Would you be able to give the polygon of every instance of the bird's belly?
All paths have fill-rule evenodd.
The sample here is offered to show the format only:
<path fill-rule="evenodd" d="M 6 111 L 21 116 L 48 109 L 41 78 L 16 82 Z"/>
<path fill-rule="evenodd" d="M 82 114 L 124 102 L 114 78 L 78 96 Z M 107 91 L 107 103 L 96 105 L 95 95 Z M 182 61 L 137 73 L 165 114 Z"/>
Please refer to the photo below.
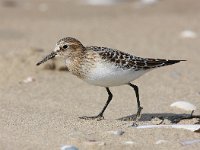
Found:
<path fill-rule="evenodd" d="M 88 73 L 87 78 L 86 78 L 83 80 L 91 84 L 99 86 L 108 87 L 113 86 L 117 86 L 121 85 L 126 84 L 136 79 L 142 75 L 147 71 L 142 70 L 136 71 L 133 69 L 123 69 L 111 64 L 106 64 L 108 65 L 103 64 L 99 64 L 98 66 L 94 68 Z"/>

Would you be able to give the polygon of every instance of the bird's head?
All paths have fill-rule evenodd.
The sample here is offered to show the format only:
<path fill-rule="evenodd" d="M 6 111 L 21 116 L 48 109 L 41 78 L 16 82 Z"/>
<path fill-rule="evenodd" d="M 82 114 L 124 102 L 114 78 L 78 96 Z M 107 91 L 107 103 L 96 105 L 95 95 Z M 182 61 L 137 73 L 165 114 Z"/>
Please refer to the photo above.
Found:
<path fill-rule="evenodd" d="M 54 52 L 52 52 L 43 59 L 36 64 L 37 65 L 39 65 L 53 58 L 59 56 L 57 57 L 62 57 L 67 59 L 69 58 L 74 56 L 72 55 L 75 55 L 80 52 L 84 50 L 85 48 L 81 43 L 81 42 L 74 38 L 68 37 L 62 39 L 57 42 L 55 47 L 53 51 Z"/>

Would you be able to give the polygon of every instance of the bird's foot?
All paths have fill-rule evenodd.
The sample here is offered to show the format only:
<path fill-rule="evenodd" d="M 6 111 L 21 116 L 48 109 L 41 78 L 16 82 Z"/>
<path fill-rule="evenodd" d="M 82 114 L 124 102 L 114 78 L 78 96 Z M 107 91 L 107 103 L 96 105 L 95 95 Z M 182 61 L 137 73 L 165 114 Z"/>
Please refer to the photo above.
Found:
<path fill-rule="evenodd" d="M 131 126 L 134 127 L 138 127 L 138 122 L 136 121 L 135 120 Z"/>
<path fill-rule="evenodd" d="M 144 107 L 138 107 L 138 109 L 135 120 L 132 125 L 133 127 L 137 127 L 138 126 L 138 122 L 141 116 L 141 112 L 143 108 Z"/>
<path fill-rule="evenodd" d="M 101 114 L 100 114 L 96 116 L 85 116 L 79 117 L 80 119 L 91 120 L 97 119 L 95 120 L 99 121 L 104 119 L 104 116 Z"/>

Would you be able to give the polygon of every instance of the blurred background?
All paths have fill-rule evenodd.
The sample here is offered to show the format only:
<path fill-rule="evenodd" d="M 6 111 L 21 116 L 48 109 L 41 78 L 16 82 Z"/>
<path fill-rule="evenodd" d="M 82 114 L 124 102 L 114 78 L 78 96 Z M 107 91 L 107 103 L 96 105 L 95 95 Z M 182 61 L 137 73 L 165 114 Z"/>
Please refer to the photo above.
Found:
<path fill-rule="evenodd" d="M 28 60 L 32 64 L 34 56 L 30 53 L 36 49 L 42 50 L 48 52 L 52 50 L 56 42 L 61 38 L 68 36 L 74 37 L 78 39 L 85 45 L 93 45 L 110 47 L 126 51 L 139 56 L 168 58 L 177 59 L 189 59 L 197 53 L 199 39 L 198 35 L 200 31 L 199 24 L 199 14 L 200 2 L 197 0 L 55 0 L 0 0 L 0 16 L 1 20 L 0 29 L 0 45 L 1 61 L 0 69 L 5 70 L 0 80 L 0 83 L 8 83 L 18 77 L 21 78 L 27 76 L 26 72 L 31 72 L 32 67 L 24 68 Z M 20 73 L 12 77 L 14 68 L 17 73 L 19 70 L 20 66 Z M 11 59 L 18 59 L 21 57 L 25 62 Z M 6 68 L 4 66 L 9 63 L 10 67 Z"/>
<path fill-rule="evenodd" d="M 94 115 L 98 113 L 103 106 L 107 97 L 106 92 L 104 88 L 91 86 L 84 82 L 69 74 L 64 67 L 64 61 L 59 59 L 45 64 L 38 67 L 35 65 L 39 60 L 52 51 L 57 41 L 62 38 L 70 36 L 78 39 L 85 45 L 105 46 L 121 50 L 137 56 L 157 58 L 176 59 L 185 59 L 189 61 L 166 67 L 148 73 L 134 82 L 140 88 L 141 102 L 144 108 L 143 113 L 173 113 L 177 114 L 186 112 L 179 110 L 175 110 L 170 107 L 171 103 L 178 100 L 183 100 L 191 102 L 198 108 L 200 108 L 200 104 L 199 100 L 200 96 L 200 66 L 200 45 L 200 0 L 0 0 L 0 96 L 0 149 L 10 149 L 16 146 L 20 149 L 44 149 L 44 147 L 57 148 L 63 143 L 72 138 L 72 133 L 77 133 L 77 140 L 73 140 L 78 144 L 92 136 L 99 140 L 105 139 L 110 140 L 112 146 L 121 142 L 122 139 L 112 138 L 108 136 L 102 135 L 106 131 L 120 126 L 122 122 L 114 120 L 136 112 L 136 105 L 135 96 L 132 90 L 126 86 L 110 88 L 114 95 L 114 99 L 105 114 L 106 120 L 100 122 L 80 121 L 77 117 L 85 115 Z M 131 137 L 138 140 L 139 148 L 146 146 L 148 148 L 147 143 L 152 143 L 153 138 L 146 135 L 163 135 L 164 138 L 168 138 L 179 148 L 180 144 L 176 144 L 177 140 L 181 140 L 181 138 L 193 137 L 193 134 L 161 132 L 161 130 L 154 132 L 149 131 L 141 136 L 142 133 L 128 129 L 128 133 L 121 138 L 127 139 Z M 85 134 L 89 132 L 95 132 L 95 134 Z M 199 115 L 199 109 L 194 113 Z M 81 134 L 74 132 L 78 130 Z M 169 147 L 173 145 L 169 143 Z"/>

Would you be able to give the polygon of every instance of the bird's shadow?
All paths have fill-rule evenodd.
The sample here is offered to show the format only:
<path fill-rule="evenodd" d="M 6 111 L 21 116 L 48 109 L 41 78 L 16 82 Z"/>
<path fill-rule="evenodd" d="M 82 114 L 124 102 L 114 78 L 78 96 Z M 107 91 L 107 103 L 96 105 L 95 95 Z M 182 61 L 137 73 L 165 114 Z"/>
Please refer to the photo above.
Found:
<path fill-rule="evenodd" d="M 198 121 L 194 124 L 200 124 L 200 115 L 183 114 L 166 113 L 145 113 L 143 114 L 142 114 L 139 120 L 140 121 L 153 121 L 151 120 L 158 118 L 156 119 L 160 120 L 160 124 L 161 124 L 166 120 L 170 121 L 170 123 L 179 123 L 181 120 L 190 119 L 196 118 L 197 120 Z M 136 117 L 136 115 L 128 115 L 130 116 L 125 116 L 121 118 L 116 119 L 118 120 L 125 121 L 134 121 Z"/>

